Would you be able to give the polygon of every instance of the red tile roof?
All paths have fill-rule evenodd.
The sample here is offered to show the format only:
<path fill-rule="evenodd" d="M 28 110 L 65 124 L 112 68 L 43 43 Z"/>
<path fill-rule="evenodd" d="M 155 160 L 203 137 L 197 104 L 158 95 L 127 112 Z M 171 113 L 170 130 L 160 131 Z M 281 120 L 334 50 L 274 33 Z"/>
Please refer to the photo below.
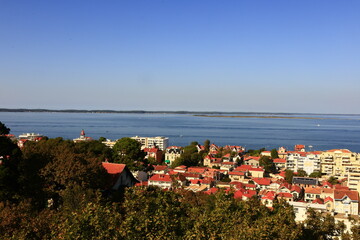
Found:
<path fill-rule="evenodd" d="M 329 201 L 334 202 L 333 198 L 329 197 L 326 197 L 324 200 L 325 203 Z"/>
<path fill-rule="evenodd" d="M 282 192 L 278 194 L 278 197 L 283 198 L 293 198 L 292 194 L 290 193 Z"/>
<path fill-rule="evenodd" d="M 161 151 L 157 148 L 144 148 L 143 151 L 145 152 L 158 153 L 156 152 Z"/>
<path fill-rule="evenodd" d="M 150 181 L 165 182 L 172 182 L 172 180 L 170 176 L 171 175 L 159 174 L 155 174 L 148 180 Z"/>
<path fill-rule="evenodd" d="M 312 203 L 319 204 L 324 204 L 324 200 L 319 198 L 316 198 L 316 199 L 312 201 Z"/>
<path fill-rule="evenodd" d="M 109 174 L 118 174 L 122 172 L 125 168 L 126 166 L 125 164 L 111 163 L 106 162 L 102 162 L 102 165 L 106 170 Z"/>
<path fill-rule="evenodd" d="M 286 159 L 276 158 L 272 161 L 275 163 L 286 163 L 287 162 Z"/>
<path fill-rule="evenodd" d="M 156 165 L 154 168 L 155 171 L 162 171 L 167 169 L 168 167 L 169 166 L 161 165 Z"/>
<path fill-rule="evenodd" d="M 211 195 L 209 194 L 213 194 L 217 192 L 218 190 L 218 189 L 214 187 L 204 192 L 205 193 Z"/>
<path fill-rule="evenodd" d="M 306 188 L 305 189 L 305 193 L 316 194 L 321 194 L 321 188 L 318 188 L 308 187 Z"/>
<path fill-rule="evenodd" d="M 208 168 L 206 167 L 188 167 L 187 172 L 192 173 L 199 173 L 201 174 L 205 172 Z"/>
<path fill-rule="evenodd" d="M 135 186 L 148 186 L 148 181 L 144 181 L 142 182 L 136 183 Z"/>
<path fill-rule="evenodd" d="M 344 198 L 346 196 L 348 196 L 351 200 L 355 201 L 359 201 L 359 195 L 357 191 L 345 190 L 335 190 L 334 193 L 334 199 L 336 200 L 340 200 Z"/>
<path fill-rule="evenodd" d="M 267 178 L 253 178 L 252 180 L 256 183 L 260 185 L 269 185 L 271 184 L 271 180 Z"/>
<path fill-rule="evenodd" d="M 347 149 L 333 149 L 331 150 L 327 150 L 327 152 L 334 152 L 339 151 L 343 153 L 351 153 L 351 151 Z"/>

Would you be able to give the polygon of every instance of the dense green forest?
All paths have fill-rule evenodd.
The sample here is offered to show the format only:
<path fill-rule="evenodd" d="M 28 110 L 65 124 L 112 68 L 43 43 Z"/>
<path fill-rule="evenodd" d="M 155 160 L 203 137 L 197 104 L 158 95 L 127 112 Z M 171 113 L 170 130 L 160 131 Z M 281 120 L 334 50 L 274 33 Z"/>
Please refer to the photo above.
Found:
<path fill-rule="evenodd" d="M 345 239 L 360 239 L 360 225 L 354 225 L 352 235 L 344 233 L 344 225 L 335 223 L 334 218 L 329 215 L 325 216 L 310 210 L 307 222 L 295 223 L 293 209 L 284 202 L 275 203 L 273 210 L 263 206 L 257 198 L 247 201 L 235 200 L 232 194 L 223 191 L 210 195 L 182 190 L 168 191 L 153 187 L 137 187 L 129 188 L 122 192 L 108 192 L 108 175 L 100 163 L 105 160 L 118 161 L 117 154 L 98 141 L 75 143 L 61 138 L 51 139 L 44 139 L 38 142 L 27 142 L 22 150 L 8 138 L 0 136 L 0 239 L 7 239 L 331 239 L 335 236 Z M 124 161 L 130 161 L 127 157 Z"/>

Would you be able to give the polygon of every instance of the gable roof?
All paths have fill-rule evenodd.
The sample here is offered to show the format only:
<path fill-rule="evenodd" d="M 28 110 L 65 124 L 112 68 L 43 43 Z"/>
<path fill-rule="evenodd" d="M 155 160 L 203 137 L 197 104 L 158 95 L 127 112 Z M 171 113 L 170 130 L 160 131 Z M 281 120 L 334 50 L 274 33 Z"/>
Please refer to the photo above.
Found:
<path fill-rule="evenodd" d="M 172 180 L 170 176 L 171 175 L 163 174 L 155 174 L 148 180 L 150 181 L 165 182 L 172 182 Z"/>
<path fill-rule="evenodd" d="M 259 185 L 269 185 L 271 184 L 271 180 L 267 178 L 253 178 L 252 180 Z"/>
<path fill-rule="evenodd" d="M 342 200 L 343 198 L 347 196 L 348 197 L 353 201 L 359 201 L 359 195 L 357 191 L 345 190 L 335 190 L 334 193 L 334 197 L 335 201 L 338 200 Z"/>
<path fill-rule="evenodd" d="M 106 170 L 109 174 L 117 174 L 122 173 L 126 166 L 126 164 L 110 163 L 106 162 L 102 162 L 102 165 Z"/>

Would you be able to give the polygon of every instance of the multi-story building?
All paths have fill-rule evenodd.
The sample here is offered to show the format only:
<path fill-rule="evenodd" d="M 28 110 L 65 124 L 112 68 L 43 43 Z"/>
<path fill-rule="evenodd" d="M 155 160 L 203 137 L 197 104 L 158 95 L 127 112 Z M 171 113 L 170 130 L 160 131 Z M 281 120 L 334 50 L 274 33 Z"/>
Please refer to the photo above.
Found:
<path fill-rule="evenodd" d="M 152 148 L 156 146 L 157 147 L 161 150 L 165 150 L 168 146 L 169 138 L 165 137 L 158 136 L 156 137 L 142 137 L 137 136 L 133 137 L 130 137 L 135 140 L 136 140 L 141 143 L 142 146 L 141 147 L 142 149 L 147 148 Z"/>
<path fill-rule="evenodd" d="M 293 153 L 288 153 L 288 155 L 286 159 L 286 169 L 292 170 L 292 171 L 296 172 L 301 169 L 303 170 L 309 175 L 315 171 L 320 171 L 321 167 L 320 162 L 321 164 L 320 156 L 320 152 L 312 152 L 308 153 L 304 152 L 291 152 Z"/>
<path fill-rule="evenodd" d="M 350 190 L 354 190 L 359 192 L 360 194 L 360 168 L 356 168 L 358 169 L 353 169 L 349 170 L 348 175 L 348 182 L 347 180 L 348 187 Z"/>
<path fill-rule="evenodd" d="M 327 176 L 344 177 L 348 177 L 350 171 L 353 171 L 360 168 L 360 154 L 354 153 L 346 149 L 334 149 L 323 152 L 320 156 L 321 162 L 321 172 Z"/>

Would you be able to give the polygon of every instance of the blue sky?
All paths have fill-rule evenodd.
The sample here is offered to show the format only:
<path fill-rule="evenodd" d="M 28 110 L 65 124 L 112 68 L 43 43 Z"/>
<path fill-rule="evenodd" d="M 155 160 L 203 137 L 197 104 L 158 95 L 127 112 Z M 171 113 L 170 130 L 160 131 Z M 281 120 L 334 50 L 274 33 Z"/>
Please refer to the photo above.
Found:
<path fill-rule="evenodd" d="M 192 110 L 335 113 L 359 113 L 360 95 L 360 1 L 275 1 L 214 1 L 206 0 L 172 1 L 168 0 L 90 1 L 34 1 L 0 0 L 0 78 L 1 84 L 0 107 L 19 108 L 81 109 L 146 110 Z"/>

